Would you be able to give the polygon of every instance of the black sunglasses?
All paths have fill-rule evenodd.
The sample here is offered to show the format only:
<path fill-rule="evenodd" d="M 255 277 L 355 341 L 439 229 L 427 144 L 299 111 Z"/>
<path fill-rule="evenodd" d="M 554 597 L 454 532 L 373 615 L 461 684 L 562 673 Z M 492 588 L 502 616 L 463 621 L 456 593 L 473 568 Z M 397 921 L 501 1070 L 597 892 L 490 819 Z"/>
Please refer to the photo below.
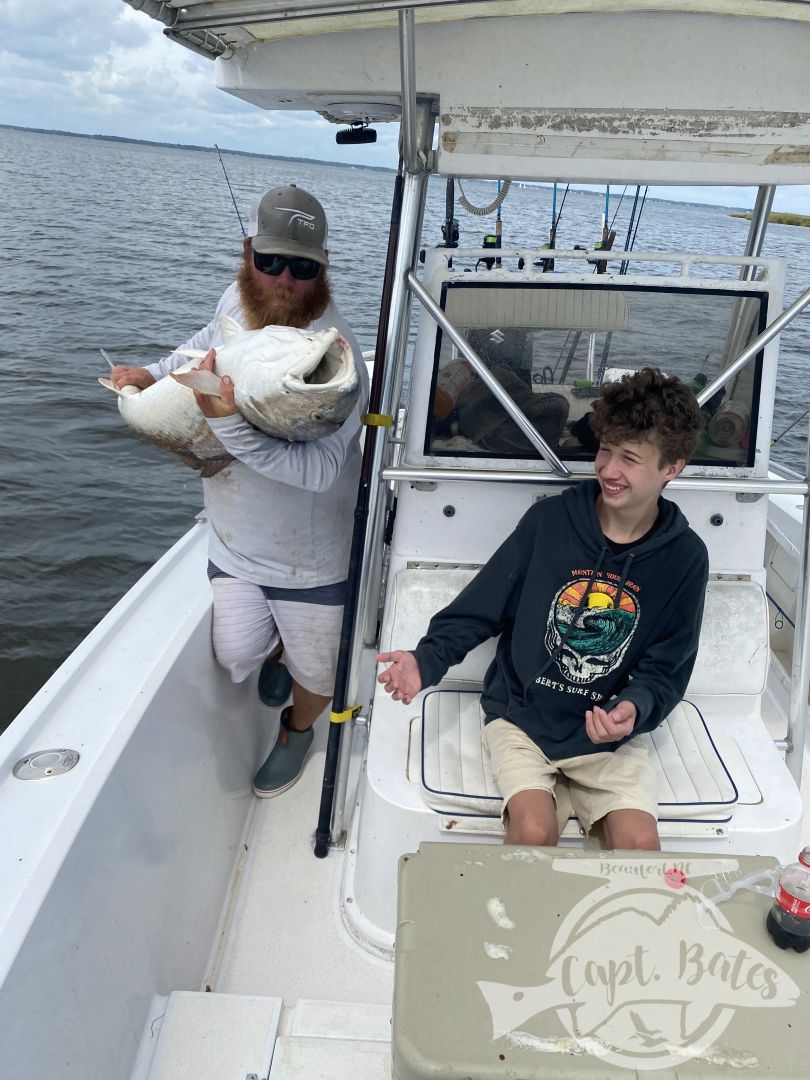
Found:
<path fill-rule="evenodd" d="M 262 273 L 271 276 L 279 276 L 287 266 L 294 278 L 298 280 L 310 280 L 316 277 L 321 267 L 320 263 L 315 260 L 301 257 L 289 257 L 272 253 L 261 253 L 253 250 L 253 259 L 256 269 Z"/>

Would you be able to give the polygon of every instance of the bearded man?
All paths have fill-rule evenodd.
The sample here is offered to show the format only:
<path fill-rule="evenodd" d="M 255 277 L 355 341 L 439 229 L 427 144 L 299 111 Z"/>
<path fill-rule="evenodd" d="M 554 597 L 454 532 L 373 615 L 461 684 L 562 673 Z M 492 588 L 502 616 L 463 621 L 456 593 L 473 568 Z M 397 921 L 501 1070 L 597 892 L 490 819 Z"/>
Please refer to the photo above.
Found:
<path fill-rule="evenodd" d="M 221 399 L 194 393 L 215 435 L 235 459 L 225 470 L 202 481 L 210 535 L 208 572 L 213 592 L 213 647 L 217 659 L 239 683 L 260 667 L 259 696 L 270 708 L 284 705 L 292 689 L 292 704 L 282 711 L 278 741 L 254 778 L 254 791 L 262 798 L 279 794 L 298 780 L 313 739 L 313 723 L 331 700 L 340 634 L 354 509 L 361 462 L 359 439 L 369 380 L 355 337 L 333 303 L 328 278 L 327 221 L 321 204 L 304 190 L 292 185 L 269 190 L 259 199 L 250 218 L 238 276 L 221 297 L 212 321 L 185 343 L 184 348 L 209 350 L 201 366 L 214 369 L 216 347 L 223 342 L 218 319 L 226 314 L 248 330 L 277 324 L 316 331 L 336 327 L 352 348 L 362 388 L 356 407 L 336 434 L 308 442 L 291 442 L 270 437 L 251 426 L 236 410 L 231 380 L 223 378 Z M 117 366 L 111 379 L 117 388 L 130 384 L 143 389 L 188 361 L 176 351 L 155 364 L 143 367 Z"/>

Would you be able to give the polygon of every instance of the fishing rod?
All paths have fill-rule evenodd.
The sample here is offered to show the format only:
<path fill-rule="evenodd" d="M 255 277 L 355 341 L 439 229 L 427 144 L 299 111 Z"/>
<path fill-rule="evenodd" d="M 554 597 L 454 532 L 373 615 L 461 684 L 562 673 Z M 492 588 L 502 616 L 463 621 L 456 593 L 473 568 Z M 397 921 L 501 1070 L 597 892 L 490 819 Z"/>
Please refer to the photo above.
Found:
<path fill-rule="evenodd" d="M 610 229 L 614 225 L 627 190 L 627 185 L 625 185 L 621 196 L 619 200 L 610 223 Z"/>
<path fill-rule="evenodd" d="M 552 227 L 550 237 L 550 245 L 553 249 L 556 244 L 556 236 L 559 223 L 570 188 L 570 183 L 567 184 L 561 201 L 559 211 L 553 216 Z"/>
<path fill-rule="evenodd" d="M 616 234 L 609 217 L 610 203 L 610 186 L 608 183 L 605 190 L 605 200 L 602 218 L 601 240 L 595 245 L 595 249 L 607 251 L 611 250 Z M 604 274 L 607 270 L 607 260 L 587 260 L 594 264 L 596 274 Z"/>
<path fill-rule="evenodd" d="M 773 446 L 785 435 L 803 419 L 810 414 L 810 408 L 807 408 L 801 415 L 779 434 L 776 438 L 771 441 L 770 445 Z"/>
<path fill-rule="evenodd" d="M 496 241 L 495 247 L 500 248 L 502 245 L 502 229 L 501 206 L 500 200 L 497 207 L 495 231 Z M 501 178 L 497 181 L 497 195 L 500 196 L 502 184 Z M 497 258 L 495 262 L 496 269 L 501 267 L 501 259 Z"/>
<path fill-rule="evenodd" d="M 219 160 L 232 200 L 237 216 L 243 236 L 244 238 L 246 235 L 246 231 L 241 218 L 239 211 L 222 157 L 218 145 L 214 143 Z"/>
<path fill-rule="evenodd" d="M 645 186 L 645 191 L 639 208 L 640 185 L 637 185 L 634 200 L 632 205 L 625 243 L 625 251 L 633 250 L 648 190 Z M 613 331 L 608 331 L 603 345 L 598 376 L 598 381 L 601 386 L 611 346 Z M 629 260 L 622 260 L 619 271 L 620 276 L 626 275 L 629 267 Z"/>
<path fill-rule="evenodd" d="M 557 200 L 557 182 L 554 181 L 552 197 L 552 222 L 549 234 L 549 241 L 545 248 L 553 251 L 556 247 L 556 235 L 559 222 L 570 187 L 570 183 L 567 185 L 560 204 L 559 213 L 556 208 Z M 542 268 L 543 272 L 550 272 L 554 270 L 554 261 L 551 257 L 535 261 L 534 265 Z"/>
<path fill-rule="evenodd" d="M 636 218 L 636 209 L 638 202 L 640 191 L 640 185 L 637 186 L 628 228 L 628 233 L 625 242 L 625 250 L 630 251 L 634 249 L 636 239 L 649 188 L 646 185 L 644 194 L 638 207 L 638 215 Z M 622 275 L 626 274 L 629 267 L 629 260 L 623 260 L 621 264 L 619 273 Z"/>

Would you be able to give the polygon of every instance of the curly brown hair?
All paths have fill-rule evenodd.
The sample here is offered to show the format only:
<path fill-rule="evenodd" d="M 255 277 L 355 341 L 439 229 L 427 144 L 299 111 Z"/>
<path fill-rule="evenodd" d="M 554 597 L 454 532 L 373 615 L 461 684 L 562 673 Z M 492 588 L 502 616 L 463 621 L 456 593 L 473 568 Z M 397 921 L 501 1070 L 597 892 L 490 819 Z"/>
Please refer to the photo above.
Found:
<path fill-rule="evenodd" d="M 627 441 L 636 441 L 646 438 L 656 445 L 660 454 L 660 468 L 681 460 L 689 461 L 696 448 L 703 426 L 703 421 L 695 394 L 688 386 L 675 377 L 664 375 L 658 368 L 644 368 L 635 373 L 604 385 L 589 417 L 591 428 L 598 439 L 612 445 Z"/>

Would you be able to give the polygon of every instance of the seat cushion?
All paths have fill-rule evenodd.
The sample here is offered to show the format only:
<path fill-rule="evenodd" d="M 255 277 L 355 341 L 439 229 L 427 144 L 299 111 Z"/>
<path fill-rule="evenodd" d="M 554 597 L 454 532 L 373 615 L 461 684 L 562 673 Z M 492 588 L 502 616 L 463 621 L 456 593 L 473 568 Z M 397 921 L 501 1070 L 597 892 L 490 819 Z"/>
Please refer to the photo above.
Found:
<path fill-rule="evenodd" d="M 470 691 L 439 690 L 428 693 L 423 700 L 421 724 L 421 785 L 424 802 L 438 813 L 468 814 L 499 817 L 501 810 L 501 800 L 481 738 L 483 719 L 479 693 Z M 738 798 L 738 789 L 712 738 L 703 716 L 692 703 L 684 701 L 679 704 L 655 732 L 637 737 L 648 745 L 651 763 L 656 773 L 660 820 L 728 821 Z"/>

